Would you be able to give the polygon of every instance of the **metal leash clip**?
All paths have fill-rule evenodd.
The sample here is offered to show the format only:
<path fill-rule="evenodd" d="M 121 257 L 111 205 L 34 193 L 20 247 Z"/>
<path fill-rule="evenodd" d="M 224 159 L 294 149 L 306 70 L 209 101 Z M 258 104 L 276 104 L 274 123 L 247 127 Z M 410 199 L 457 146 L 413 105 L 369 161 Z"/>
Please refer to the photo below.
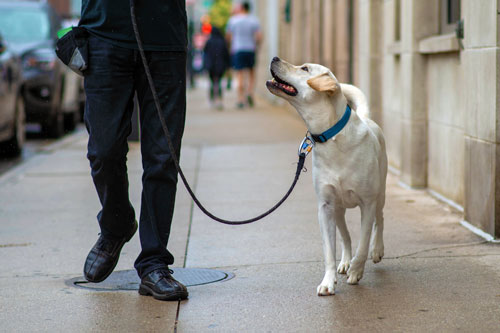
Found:
<path fill-rule="evenodd" d="M 298 151 L 298 155 L 301 156 L 302 154 L 305 156 L 307 156 L 312 150 L 314 146 L 314 141 L 306 132 L 306 135 L 302 141 L 299 147 Z"/>

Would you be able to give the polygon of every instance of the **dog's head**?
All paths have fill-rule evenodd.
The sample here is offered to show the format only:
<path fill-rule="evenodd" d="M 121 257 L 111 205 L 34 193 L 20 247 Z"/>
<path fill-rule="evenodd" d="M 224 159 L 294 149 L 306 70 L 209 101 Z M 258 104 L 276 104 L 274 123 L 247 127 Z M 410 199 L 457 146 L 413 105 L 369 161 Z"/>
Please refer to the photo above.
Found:
<path fill-rule="evenodd" d="M 289 102 L 301 113 L 301 110 L 319 107 L 327 105 L 332 105 L 341 91 L 338 81 L 329 69 L 319 64 L 311 64 L 307 63 L 300 66 L 295 66 L 275 56 L 271 62 L 270 71 L 274 79 L 267 81 L 266 85 L 269 91 L 275 95 L 283 98 Z"/>

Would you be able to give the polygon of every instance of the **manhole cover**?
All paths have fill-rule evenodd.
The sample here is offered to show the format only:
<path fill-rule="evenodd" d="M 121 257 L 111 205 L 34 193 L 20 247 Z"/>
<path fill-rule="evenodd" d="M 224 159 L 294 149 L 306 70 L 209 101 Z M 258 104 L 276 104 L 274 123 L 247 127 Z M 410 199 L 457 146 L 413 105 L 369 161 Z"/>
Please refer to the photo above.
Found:
<path fill-rule="evenodd" d="M 140 280 L 135 270 L 114 271 L 105 281 L 98 283 L 91 283 L 85 280 L 82 276 L 65 281 L 67 285 L 74 286 L 81 288 L 104 291 L 129 290 L 138 290 L 139 288 Z M 217 282 L 230 279 L 235 276 L 234 274 L 212 269 L 188 268 L 172 268 L 174 273 L 172 274 L 175 279 L 187 286 L 194 286 Z"/>

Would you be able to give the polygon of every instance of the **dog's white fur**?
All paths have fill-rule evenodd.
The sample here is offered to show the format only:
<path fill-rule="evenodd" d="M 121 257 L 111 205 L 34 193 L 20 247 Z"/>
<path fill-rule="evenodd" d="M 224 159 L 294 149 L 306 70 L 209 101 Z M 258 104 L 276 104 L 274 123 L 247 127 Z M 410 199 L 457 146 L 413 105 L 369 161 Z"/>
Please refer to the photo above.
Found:
<path fill-rule="evenodd" d="M 347 274 L 347 283 L 356 285 L 362 277 L 369 250 L 372 227 L 374 232 L 371 251 L 373 262 L 378 264 L 384 255 L 383 232 L 383 209 L 385 202 L 385 195 L 387 168 L 387 160 L 384 137 L 380 128 L 369 117 L 369 108 L 364 94 L 354 86 L 340 83 L 328 68 L 317 64 L 292 65 L 278 58 L 274 58 L 271 64 L 271 70 L 274 76 L 294 87 L 297 93 L 294 97 L 281 89 L 274 79 L 266 84 L 270 92 L 288 101 L 298 112 L 305 122 L 310 133 L 320 134 L 335 124 L 343 115 L 348 103 L 353 111 L 347 124 L 342 131 L 333 138 L 324 143 L 316 143 L 313 152 L 313 182 L 318 201 L 318 217 L 322 234 L 325 265 L 325 275 L 317 290 L 318 295 L 331 295 L 335 294 L 336 273 Z M 360 206 L 361 214 L 361 231 L 359 244 L 354 259 L 351 253 L 351 241 L 345 219 L 346 208 L 352 208 Z M 342 258 L 336 270 L 336 226 L 339 229 L 342 241 Z"/>

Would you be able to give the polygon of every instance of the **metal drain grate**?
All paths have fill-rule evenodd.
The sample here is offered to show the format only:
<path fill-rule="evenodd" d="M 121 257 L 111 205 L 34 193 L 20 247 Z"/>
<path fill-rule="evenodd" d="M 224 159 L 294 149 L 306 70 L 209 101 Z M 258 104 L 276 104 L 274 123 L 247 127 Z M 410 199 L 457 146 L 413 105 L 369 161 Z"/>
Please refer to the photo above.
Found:
<path fill-rule="evenodd" d="M 102 291 L 135 290 L 139 289 L 140 280 L 135 270 L 114 271 L 105 281 L 98 283 L 91 283 L 87 281 L 82 277 L 74 278 L 66 281 L 66 285 L 75 286 L 81 288 Z M 170 268 L 175 272 L 171 275 L 177 280 L 187 286 L 195 286 L 227 280 L 233 278 L 234 274 L 217 270 L 196 268 Z"/>

